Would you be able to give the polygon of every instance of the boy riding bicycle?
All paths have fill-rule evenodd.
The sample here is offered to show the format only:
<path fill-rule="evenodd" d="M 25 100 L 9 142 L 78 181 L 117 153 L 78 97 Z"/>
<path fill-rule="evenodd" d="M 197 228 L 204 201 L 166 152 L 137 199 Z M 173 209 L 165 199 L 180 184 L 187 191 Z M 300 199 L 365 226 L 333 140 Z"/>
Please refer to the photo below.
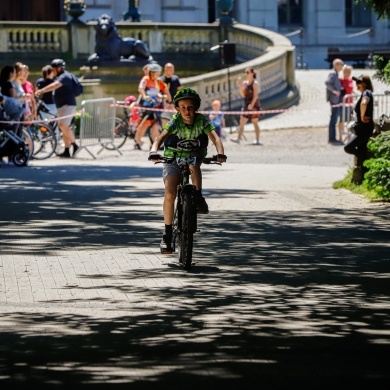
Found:
<path fill-rule="evenodd" d="M 155 140 L 150 151 L 148 160 L 158 161 L 159 157 L 158 150 L 164 142 L 164 156 L 173 157 L 179 151 L 176 147 L 179 140 L 186 139 L 198 139 L 200 143 L 200 147 L 196 152 L 195 156 L 202 158 L 207 156 L 208 139 L 210 139 L 214 144 L 218 154 L 218 162 L 222 163 L 226 161 L 223 144 L 214 127 L 204 115 L 196 112 L 200 106 L 201 100 L 196 91 L 190 88 L 184 88 L 177 92 L 174 97 L 173 102 L 177 112 L 167 124 L 163 127 L 162 132 Z M 180 168 L 176 162 L 172 163 L 164 163 L 163 172 L 163 178 L 165 186 L 165 192 L 163 206 L 165 229 L 160 246 L 161 253 L 166 254 L 172 253 L 172 225 L 174 213 L 174 203 L 176 196 L 177 187 L 179 183 L 180 175 Z M 201 162 L 197 162 L 195 166 L 191 166 L 191 179 L 193 184 L 196 188 L 196 204 L 198 214 L 206 214 L 209 212 L 207 203 L 202 195 L 202 173 L 200 168 Z M 190 153 L 193 157 L 195 152 L 186 152 L 180 151 L 180 156 L 183 157 Z"/>

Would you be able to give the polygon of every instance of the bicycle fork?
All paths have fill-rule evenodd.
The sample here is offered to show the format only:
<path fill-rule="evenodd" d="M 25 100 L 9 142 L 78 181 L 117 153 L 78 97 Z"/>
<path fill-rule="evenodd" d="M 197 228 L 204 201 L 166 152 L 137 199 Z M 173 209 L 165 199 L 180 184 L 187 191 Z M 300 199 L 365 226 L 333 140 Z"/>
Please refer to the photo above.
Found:
<path fill-rule="evenodd" d="M 174 217 L 173 222 L 174 220 L 173 235 L 172 244 L 174 253 L 176 250 L 176 243 L 178 243 L 180 239 L 182 231 L 183 217 L 183 202 L 184 194 L 189 194 L 194 204 L 194 207 L 196 211 L 195 200 L 195 188 L 192 184 L 187 184 L 183 186 L 185 187 L 179 186 L 177 196 L 177 201 L 176 206 L 174 212 Z M 197 232 L 197 217 L 195 212 L 193 223 L 193 233 Z"/>

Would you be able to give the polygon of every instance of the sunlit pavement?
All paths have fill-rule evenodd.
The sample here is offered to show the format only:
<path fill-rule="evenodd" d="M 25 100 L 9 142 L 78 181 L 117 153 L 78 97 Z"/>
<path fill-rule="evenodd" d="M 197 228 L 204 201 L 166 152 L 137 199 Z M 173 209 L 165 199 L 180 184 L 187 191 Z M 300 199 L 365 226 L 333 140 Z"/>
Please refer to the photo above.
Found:
<path fill-rule="evenodd" d="M 178 264 L 176 255 L 160 256 L 158 246 L 163 227 L 161 205 L 163 193 L 160 167 L 147 162 L 147 151 L 133 151 L 131 143 L 125 144 L 122 156 L 104 152 L 95 161 L 85 153 L 72 160 L 51 159 L 31 162 L 28 168 L 1 167 L 0 299 L 2 314 L 0 321 L 0 383 L 5 390 L 32 386 L 74 388 L 93 386 L 144 388 L 194 388 L 214 386 L 275 389 L 293 387 L 316 389 L 387 389 L 390 382 L 390 290 L 389 211 L 388 204 L 370 202 L 346 191 L 332 189 L 332 183 L 344 177 L 351 160 L 341 149 L 325 144 L 326 128 L 307 130 L 264 132 L 264 146 L 258 147 L 247 144 L 236 145 L 226 140 L 228 164 L 204 168 L 204 190 L 211 212 L 199 217 L 199 231 L 195 236 L 194 267 L 187 273 Z"/>

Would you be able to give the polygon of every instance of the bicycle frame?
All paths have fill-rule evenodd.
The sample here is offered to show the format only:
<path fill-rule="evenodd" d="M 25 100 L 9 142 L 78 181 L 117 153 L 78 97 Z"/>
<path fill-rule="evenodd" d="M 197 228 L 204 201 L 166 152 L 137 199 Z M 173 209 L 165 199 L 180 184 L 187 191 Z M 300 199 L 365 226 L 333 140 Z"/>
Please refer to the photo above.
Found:
<path fill-rule="evenodd" d="M 182 159 L 179 164 L 181 170 L 180 181 L 177 190 L 174 212 L 173 235 L 172 243 L 174 252 L 176 249 L 176 243 L 178 247 L 179 257 L 179 262 L 187 269 L 191 268 L 192 259 L 193 239 L 193 235 L 197 230 L 197 216 L 195 200 L 195 186 L 189 183 L 189 180 L 191 173 L 190 165 L 187 159 Z"/>
<path fill-rule="evenodd" d="M 191 152 L 195 152 L 200 145 L 198 140 L 183 140 L 178 142 L 178 146 L 179 152 L 173 157 L 167 157 L 157 154 L 153 157 L 149 156 L 149 159 L 155 160 L 157 164 L 163 162 L 168 163 L 172 163 L 176 161 L 180 168 L 180 179 L 177 190 L 174 209 L 172 247 L 174 252 L 178 246 L 179 261 L 186 270 L 190 269 L 192 262 L 193 240 L 193 235 L 197 230 L 197 211 L 195 197 L 196 194 L 194 185 L 190 184 L 189 180 L 191 173 L 191 166 L 195 166 L 197 158 L 200 158 L 203 163 L 210 164 L 215 164 L 222 165 L 218 161 L 219 155 L 204 158 L 192 156 Z M 191 153 L 186 157 L 177 157 L 181 150 Z"/>

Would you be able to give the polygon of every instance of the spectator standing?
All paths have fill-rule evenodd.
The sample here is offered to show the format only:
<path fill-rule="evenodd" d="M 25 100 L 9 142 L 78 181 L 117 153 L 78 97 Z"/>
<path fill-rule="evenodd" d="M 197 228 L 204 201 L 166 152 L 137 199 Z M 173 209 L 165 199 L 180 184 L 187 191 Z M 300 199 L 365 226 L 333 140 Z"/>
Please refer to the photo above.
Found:
<path fill-rule="evenodd" d="M 25 93 L 29 95 L 31 97 L 28 101 L 29 107 L 30 105 L 30 110 L 32 114 L 32 118 L 36 120 L 37 114 L 35 95 L 35 88 L 34 84 L 29 81 L 28 78 L 30 73 L 29 66 L 25 64 L 23 65 L 22 80 L 22 87 Z"/>
<path fill-rule="evenodd" d="M 160 77 L 162 81 L 166 84 L 169 90 L 172 99 L 175 95 L 182 87 L 180 79 L 175 73 L 175 66 L 171 63 L 166 63 L 164 67 L 164 74 Z M 164 126 L 172 117 L 174 113 L 174 106 L 172 101 L 168 101 L 166 108 L 173 112 L 166 112 L 168 111 L 163 112 L 161 116 L 162 126 Z"/>
<path fill-rule="evenodd" d="M 353 77 L 353 79 L 356 83 L 357 88 L 361 95 L 354 108 L 356 114 L 357 124 L 355 127 L 355 134 L 348 143 L 344 147 L 345 152 L 356 156 L 356 163 L 353 174 L 352 181 L 358 184 L 362 182 L 364 175 L 364 170 L 363 163 L 367 157 L 367 144 L 373 133 L 374 127 L 373 115 L 374 111 L 374 101 L 372 93 L 373 91 L 372 81 L 368 75 L 362 75 L 358 77 Z"/>
<path fill-rule="evenodd" d="M 46 65 L 42 68 L 41 73 L 42 71 L 42 77 L 37 80 L 36 83 L 36 87 L 37 89 L 41 89 L 53 83 L 55 81 L 53 80 L 54 74 L 53 69 L 50 65 Z M 53 115 L 56 115 L 56 106 L 54 102 L 53 92 L 51 91 L 45 93 L 41 96 L 42 100 Z M 40 113 L 44 116 L 45 116 L 45 113 Z"/>
<path fill-rule="evenodd" d="M 73 78 L 74 76 L 65 70 L 65 61 L 61 59 L 54 59 L 51 63 L 55 79 L 54 82 L 40 89 L 35 92 L 36 96 L 39 97 L 48 92 L 54 92 L 54 100 L 57 110 L 57 115 L 59 118 L 58 125 L 62 133 L 65 146 L 65 151 L 58 157 L 67 158 L 74 157 L 79 147 L 76 142 L 74 133 L 70 127 L 71 122 L 76 110 L 77 104 L 74 89 L 74 83 Z M 72 157 L 70 154 L 70 147 L 73 146 L 73 152 Z"/>
<path fill-rule="evenodd" d="M 25 71 L 24 64 L 20 62 L 16 62 L 15 67 L 16 73 L 15 78 L 12 83 L 15 89 L 15 98 L 19 100 L 24 102 L 25 106 L 25 112 L 24 119 L 26 120 L 31 119 L 35 119 L 34 113 L 32 110 L 32 105 L 31 101 L 34 100 L 34 97 L 23 89 L 23 84 L 25 81 Z"/>
<path fill-rule="evenodd" d="M 212 102 L 212 107 L 213 111 L 209 114 L 209 118 L 212 124 L 215 128 L 215 130 L 219 137 L 223 138 L 222 129 L 224 127 L 226 127 L 224 115 L 221 111 L 221 101 L 217 99 Z"/>
<path fill-rule="evenodd" d="M 16 71 L 14 66 L 10 65 L 7 65 L 3 66 L 0 72 L 0 82 L 1 94 L 5 96 L 14 97 L 15 99 L 16 95 L 16 91 L 13 82 L 15 79 L 16 75 Z"/>
<path fill-rule="evenodd" d="M 338 126 L 339 136 L 339 141 L 343 142 L 342 141 L 342 134 L 344 126 L 351 120 L 351 115 L 353 111 L 353 106 L 352 108 L 353 101 L 353 97 L 349 96 L 344 99 L 344 95 L 345 96 L 353 94 L 353 84 L 352 73 L 353 67 L 350 65 L 344 65 L 342 71 L 341 77 L 339 77 L 342 88 L 341 101 L 343 104 L 339 122 Z"/>
<path fill-rule="evenodd" d="M 342 69 L 344 64 L 341 59 L 333 59 L 333 70 L 329 73 L 325 82 L 326 88 L 326 97 L 328 102 L 330 103 L 331 113 L 328 130 L 328 142 L 333 145 L 342 145 L 344 144 L 336 139 L 336 126 L 338 121 L 340 117 L 341 107 L 341 96 L 342 86 L 339 78 L 339 74 Z"/>
<path fill-rule="evenodd" d="M 262 115 L 259 113 L 250 113 L 250 111 L 260 111 L 261 109 L 259 98 L 260 88 L 259 84 L 257 80 L 257 76 L 256 71 L 252 68 L 245 68 L 245 75 L 246 79 L 241 82 L 241 79 L 237 80 L 239 81 L 240 94 L 244 99 L 244 105 L 242 109 L 242 114 L 240 119 L 237 137 L 231 139 L 233 142 L 240 143 L 244 131 L 244 127 L 250 119 L 254 127 L 255 135 L 255 140 L 253 141 L 253 145 L 263 145 L 260 141 L 260 128 L 258 123 L 259 119 Z"/>

